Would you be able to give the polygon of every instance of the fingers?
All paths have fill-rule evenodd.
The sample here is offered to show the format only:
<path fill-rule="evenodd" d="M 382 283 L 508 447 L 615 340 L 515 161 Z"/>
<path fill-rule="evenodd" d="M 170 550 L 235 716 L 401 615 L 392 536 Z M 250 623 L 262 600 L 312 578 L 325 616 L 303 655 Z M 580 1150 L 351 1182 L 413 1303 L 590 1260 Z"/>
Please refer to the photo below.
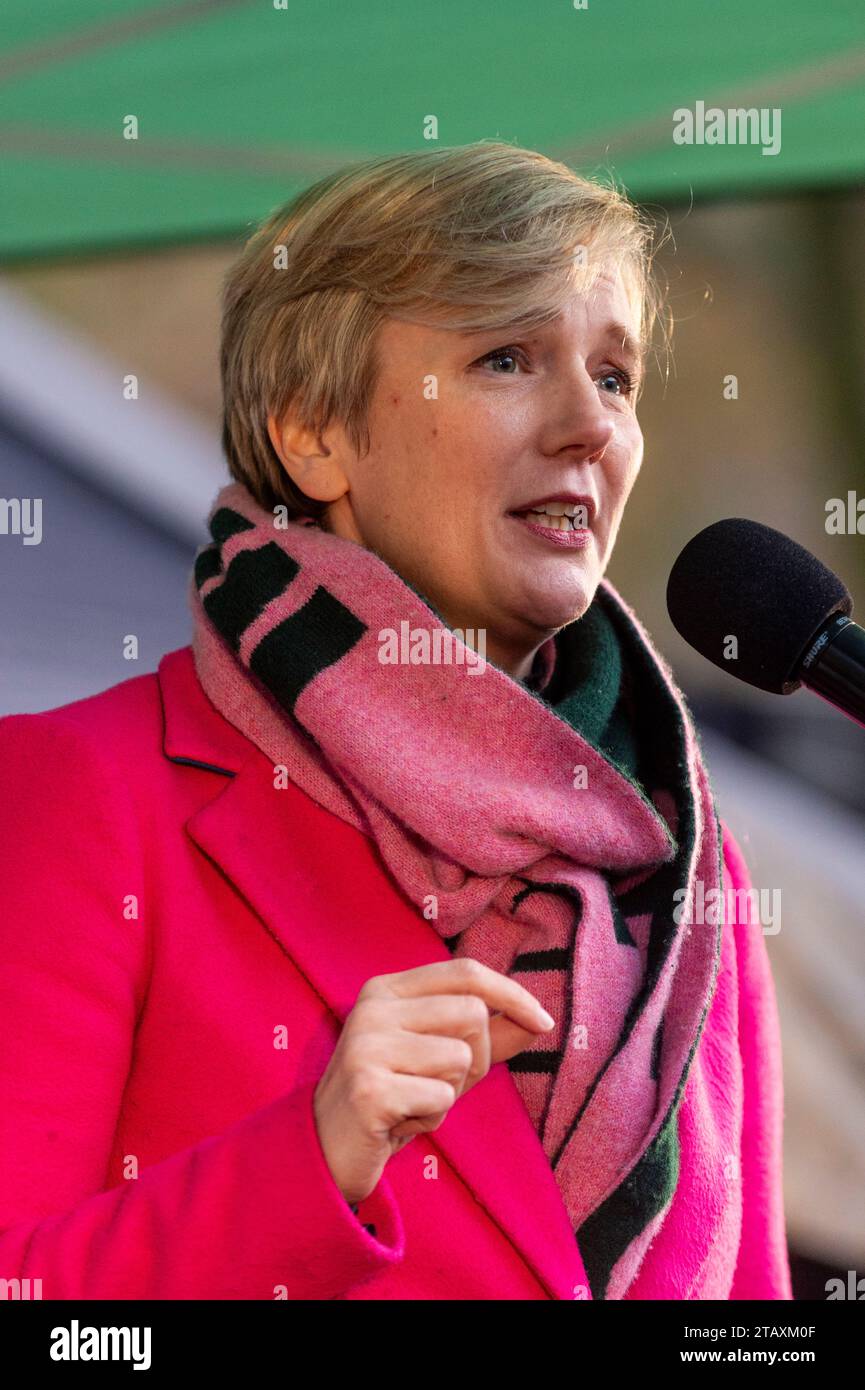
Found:
<path fill-rule="evenodd" d="M 457 1098 L 456 1089 L 446 1081 L 425 1076 L 391 1073 L 386 1079 L 386 1107 L 382 1114 L 385 1131 L 392 1137 L 409 1139 L 418 1133 L 431 1131 L 442 1122 Z"/>
<path fill-rule="evenodd" d="M 489 1030 L 489 1014 L 483 1001 L 476 996 L 436 994 L 413 999 L 402 999 L 390 1001 L 394 1021 L 400 1030 L 397 1035 L 399 1051 L 422 1057 L 428 1053 L 420 1042 L 412 1043 L 411 1038 L 419 1039 L 421 1035 L 437 1035 L 445 1044 L 448 1039 L 470 1048 L 469 1065 L 458 1077 L 458 1094 L 486 1075 L 491 1063 L 491 1044 Z M 442 1051 L 434 1042 L 433 1051 Z M 452 1048 L 449 1056 L 455 1057 Z"/>
<path fill-rule="evenodd" d="M 377 1131 L 395 1154 L 416 1135 L 439 1127 L 456 1099 L 489 1072 L 490 1066 L 528 1048 L 539 1033 L 550 1032 L 555 1025 L 529 991 L 510 978 L 468 957 L 430 964 L 368 980 L 361 989 L 341 1041 L 350 1057 L 349 1070 L 357 1071 L 362 1063 L 367 1090 L 360 1108 L 377 1115 Z"/>
<path fill-rule="evenodd" d="M 402 1022 L 396 1032 L 381 1033 L 368 1045 L 367 1054 L 370 1062 L 398 1073 L 434 1077 L 449 1081 L 460 1095 L 468 1074 L 476 1069 L 478 1055 L 470 1039 L 485 1028 L 477 1028 L 458 1020 L 451 1031 L 450 1019 L 444 1016 L 452 1010 L 435 1010 L 443 1026 L 438 1035 L 433 1027 L 422 1026 L 410 1031 Z M 454 1003 L 461 1005 L 465 1002 L 457 998 Z M 407 1001 L 409 1006 L 423 1001 Z M 487 1037 L 485 1050 L 489 1051 Z"/>
<path fill-rule="evenodd" d="M 385 997 L 409 999 L 439 994 L 464 994 L 477 996 L 492 1010 L 501 1013 L 518 1025 L 537 1033 L 550 1030 L 545 1012 L 529 991 L 515 981 L 468 957 L 453 960 L 435 962 L 403 972 L 375 977 L 364 985 L 358 998 Z"/>

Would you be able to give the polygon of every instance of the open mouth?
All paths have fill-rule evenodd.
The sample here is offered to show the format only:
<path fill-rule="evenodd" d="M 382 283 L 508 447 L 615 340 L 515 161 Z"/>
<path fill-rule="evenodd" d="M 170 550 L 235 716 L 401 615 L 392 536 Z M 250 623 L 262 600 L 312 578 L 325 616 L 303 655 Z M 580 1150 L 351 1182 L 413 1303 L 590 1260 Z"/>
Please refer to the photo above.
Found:
<path fill-rule="evenodd" d="M 584 530 L 588 530 L 588 509 L 582 505 L 568 505 L 566 508 L 563 504 L 561 513 L 554 513 L 543 510 L 529 510 L 522 512 L 513 512 L 508 514 L 523 520 L 527 520 L 546 529 L 557 530 L 564 532 Z"/>
<path fill-rule="evenodd" d="M 582 506 L 569 508 L 567 513 L 551 514 L 541 511 L 509 512 L 509 516 L 517 521 L 529 532 L 556 545 L 574 548 L 582 548 L 590 542 L 592 533 L 588 525 L 587 509 Z"/>

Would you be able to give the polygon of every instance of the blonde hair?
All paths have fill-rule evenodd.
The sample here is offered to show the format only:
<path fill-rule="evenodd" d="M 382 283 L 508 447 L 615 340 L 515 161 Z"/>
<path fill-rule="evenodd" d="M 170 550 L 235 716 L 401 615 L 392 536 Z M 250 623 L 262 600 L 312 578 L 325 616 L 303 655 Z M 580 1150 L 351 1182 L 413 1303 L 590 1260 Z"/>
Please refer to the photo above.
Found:
<path fill-rule="evenodd" d="M 289 516 L 322 516 L 327 504 L 306 498 L 286 472 L 267 434 L 268 415 L 281 419 L 290 406 L 302 424 L 320 433 L 338 419 L 358 454 L 369 450 L 367 414 L 377 380 L 376 331 L 386 317 L 466 331 L 506 326 L 527 330 L 555 318 L 576 289 L 585 292 L 611 260 L 618 262 L 637 313 L 641 351 L 648 352 L 656 322 L 663 322 L 668 347 L 670 332 L 663 296 L 652 271 L 654 225 L 617 187 L 588 179 L 540 153 L 497 141 L 482 142 L 370 159 L 319 180 L 273 212 L 249 240 L 225 280 L 220 357 L 223 395 L 223 446 L 232 476 L 246 485 L 262 506 L 287 505 Z M 575 249 L 591 245 L 591 255 L 578 256 Z"/>

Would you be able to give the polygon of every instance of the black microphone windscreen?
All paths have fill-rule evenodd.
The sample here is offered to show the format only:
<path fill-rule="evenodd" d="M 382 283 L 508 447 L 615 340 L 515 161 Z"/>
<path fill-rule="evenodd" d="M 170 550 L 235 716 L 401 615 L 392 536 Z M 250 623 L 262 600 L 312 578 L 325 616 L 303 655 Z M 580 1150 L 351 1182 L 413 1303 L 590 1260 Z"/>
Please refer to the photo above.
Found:
<path fill-rule="evenodd" d="M 841 580 L 805 548 L 781 532 L 748 519 L 728 518 L 706 527 L 687 544 L 673 566 L 667 586 L 667 606 L 672 623 L 687 642 L 719 668 L 766 692 L 788 694 L 801 684 L 794 674 L 815 633 L 835 613 L 851 614 L 852 598 Z"/>

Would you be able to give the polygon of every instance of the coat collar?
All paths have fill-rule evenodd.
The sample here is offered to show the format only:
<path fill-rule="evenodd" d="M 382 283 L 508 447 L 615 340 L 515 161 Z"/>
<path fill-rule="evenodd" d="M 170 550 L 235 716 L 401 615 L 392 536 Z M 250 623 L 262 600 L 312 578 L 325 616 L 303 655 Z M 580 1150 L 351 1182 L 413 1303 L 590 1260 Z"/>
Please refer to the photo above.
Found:
<path fill-rule="evenodd" d="M 364 982 L 374 975 L 401 971 L 450 956 L 442 938 L 417 912 L 383 870 L 371 840 L 323 808 L 294 785 L 275 790 L 272 767 L 265 756 L 214 708 L 197 680 L 191 646 L 168 653 L 160 662 L 158 674 L 164 714 L 163 754 L 171 761 L 214 772 L 214 795 L 188 818 L 185 828 L 194 842 L 224 873 L 341 1024 L 345 1021 Z M 571 1300 L 578 1285 L 588 1299 L 588 1281 L 556 1180 L 506 1063 L 499 1063 L 456 1105 L 437 1131 L 424 1137 L 425 1146 L 438 1149 L 517 1250 L 552 1298 Z M 501 1165 L 495 1161 L 496 1151 L 506 1154 Z"/>

